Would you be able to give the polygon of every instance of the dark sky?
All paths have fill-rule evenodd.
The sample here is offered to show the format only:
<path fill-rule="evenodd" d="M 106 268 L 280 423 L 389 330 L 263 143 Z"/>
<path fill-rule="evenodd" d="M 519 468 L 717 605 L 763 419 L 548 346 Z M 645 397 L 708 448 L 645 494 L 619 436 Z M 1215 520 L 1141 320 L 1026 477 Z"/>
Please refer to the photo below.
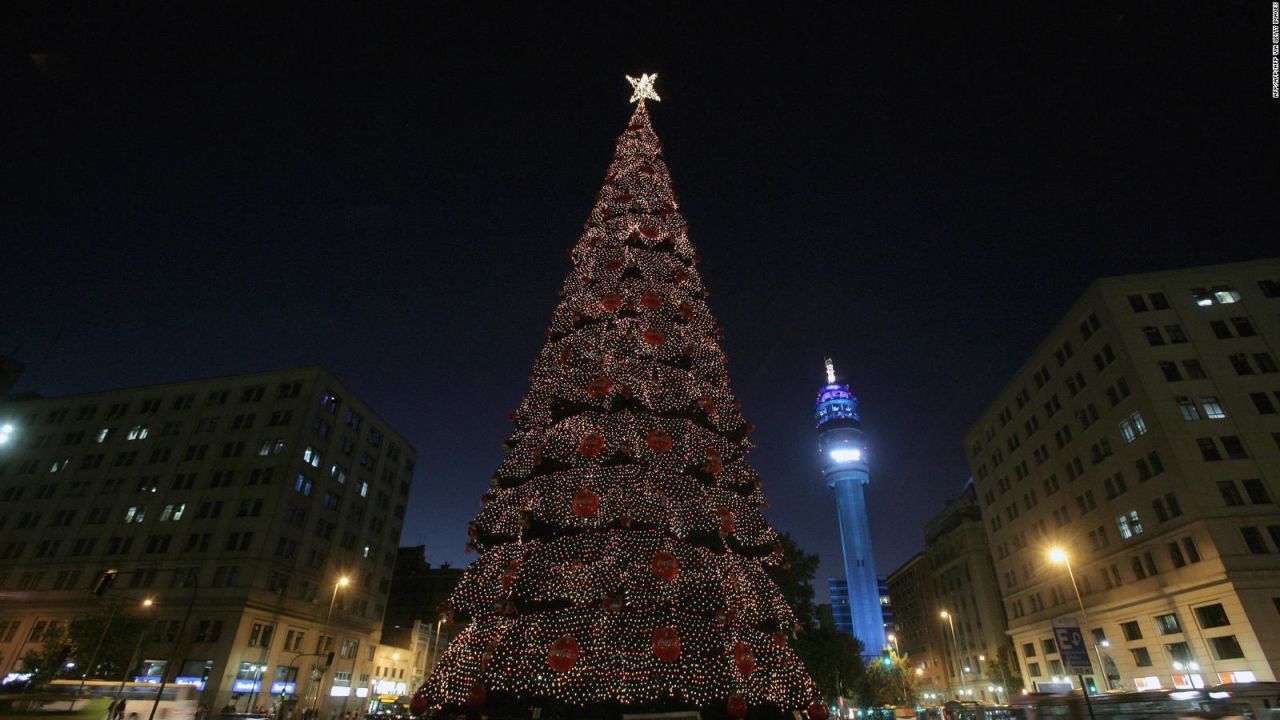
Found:
<path fill-rule="evenodd" d="M 752 421 L 772 522 L 824 557 L 823 574 L 838 572 L 837 522 L 817 469 L 811 410 L 826 353 L 860 392 L 874 455 L 869 501 L 882 574 L 922 547 L 922 525 L 967 479 L 962 432 L 1092 277 L 1271 256 L 1277 247 L 1277 102 L 1270 100 L 1269 3 L 1119 2 L 1102 3 L 769 3 L 799 6 L 776 14 L 742 13 L 747 4 L 677 3 L 307 3 L 288 10 L 212 3 L 5 4 L 0 21 L 0 309 L 0 348 L 31 365 L 20 389 L 57 394 L 312 363 L 330 367 L 416 445 L 420 458 L 404 544 L 426 543 L 433 562 L 464 562 L 465 528 L 497 463 L 569 260 L 630 109 L 624 73 L 661 72 L 653 114 L 726 339 L 732 383 Z"/>

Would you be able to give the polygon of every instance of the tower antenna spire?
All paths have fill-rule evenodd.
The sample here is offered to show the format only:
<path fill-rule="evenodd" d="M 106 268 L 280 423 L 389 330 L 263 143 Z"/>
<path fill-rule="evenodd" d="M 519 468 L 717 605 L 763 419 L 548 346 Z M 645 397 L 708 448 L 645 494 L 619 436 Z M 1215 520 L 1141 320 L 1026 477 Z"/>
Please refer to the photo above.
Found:
<path fill-rule="evenodd" d="M 836 378 L 832 359 L 828 357 L 825 360 L 826 375 L 828 384 L 832 384 L 836 382 Z"/>

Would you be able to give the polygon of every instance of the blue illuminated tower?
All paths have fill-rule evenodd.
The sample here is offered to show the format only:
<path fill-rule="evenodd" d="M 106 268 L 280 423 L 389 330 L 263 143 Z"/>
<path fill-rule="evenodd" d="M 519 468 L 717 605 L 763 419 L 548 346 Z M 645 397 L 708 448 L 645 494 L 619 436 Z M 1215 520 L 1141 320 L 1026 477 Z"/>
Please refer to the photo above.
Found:
<path fill-rule="evenodd" d="M 870 480 L 866 444 L 858 411 L 858 401 L 847 384 L 837 382 L 832 360 L 825 360 L 827 382 L 819 391 L 815 415 L 823 470 L 828 486 L 835 491 L 848 593 L 848 609 L 853 634 L 863 642 L 866 656 L 878 656 L 885 642 L 879 587 L 874 561 L 864 489 Z"/>

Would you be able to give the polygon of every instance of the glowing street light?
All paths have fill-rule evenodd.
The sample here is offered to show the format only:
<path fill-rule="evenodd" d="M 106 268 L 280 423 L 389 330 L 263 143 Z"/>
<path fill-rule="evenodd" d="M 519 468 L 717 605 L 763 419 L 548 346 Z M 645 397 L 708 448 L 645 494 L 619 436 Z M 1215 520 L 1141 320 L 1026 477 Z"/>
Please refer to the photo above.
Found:
<path fill-rule="evenodd" d="M 967 688 L 967 684 L 965 676 L 967 669 L 961 665 L 960 652 L 952 614 L 945 610 L 941 610 L 939 614 L 941 618 L 947 621 L 949 625 L 955 651 L 955 663 L 961 683 L 961 687 L 960 694 L 964 694 Z"/>
<path fill-rule="evenodd" d="M 9 443 L 15 431 L 15 427 L 10 423 L 5 423 L 0 426 L 0 445 L 5 445 Z"/>
<path fill-rule="evenodd" d="M 349 577 L 344 575 L 339 577 L 335 582 L 330 604 L 328 610 L 324 627 L 321 634 L 322 639 L 326 636 L 330 629 L 331 621 L 338 591 L 349 586 L 351 581 Z M 313 698 L 312 709 L 314 711 L 318 704 L 322 683 L 317 682 L 316 692 Z M 319 677 L 312 676 L 318 681 Z"/>
<path fill-rule="evenodd" d="M 1065 566 L 1068 574 L 1081 611 L 1084 632 L 1089 632 L 1092 637 L 1092 632 L 1089 628 L 1088 616 L 1073 571 L 1068 553 L 1062 547 L 1051 547 L 1048 552 L 1048 556 L 1051 561 Z M 1102 654 L 1098 643 L 1094 641 L 1094 648 L 1099 664 L 1098 671 L 1110 684 Z M 1087 688 L 1082 687 L 1082 692 L 1087 693 Z"/>

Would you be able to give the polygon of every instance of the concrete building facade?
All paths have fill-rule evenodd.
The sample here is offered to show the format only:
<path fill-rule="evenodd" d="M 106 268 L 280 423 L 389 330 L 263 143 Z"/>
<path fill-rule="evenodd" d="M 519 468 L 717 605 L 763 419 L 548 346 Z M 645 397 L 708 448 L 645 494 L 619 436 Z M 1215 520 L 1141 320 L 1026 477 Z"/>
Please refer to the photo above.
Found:
<path fill-rule="evenodd" d="M 382 633 L 382 642 L 386 645 L 411 648 L 413 656 L 411 692 L 421 685 L 433 669 L 446 647 L 460 628 L 459 624 L 447 620 L 440 611 L 440 605 L 446 602 L 461 579 L 464 570 L 446 565 L 435 567 L 425 561 L 425 546 L 399 547 Z"/>
<path fill-rule="evenodd" d="M 942 652 L 950 697 L 969 699 L 985 702 L 1005 702 L 1009 696 L 1003 679 L 996 671 L 996 660 L 1003 647 L 1008 647 L 1007 626 L 1001 594 L 993 566 L 986 532 L 972 485 L 966 485 L 965 489 L 925 526 L 926 554 L 932 596 L 937 608 L 933 620 L 942 635 Z"/>
<path fill-rule="evenodd" d="M 938 605 L 933 593 L 933 583 L 927 556 L 921 551 L 887 576 L 888 592 L 894 607 L 894 635 L 891 644 L 895 645 L 898 653 L 907 657 L 917 676 L 918 689 L 922 700 L 929 704 L 952 697 L 944 656 L 943 636 L 939 622 Z"/>
<path fill-rule="evenodd" d="M 40 645 L 48 628 L 102 612 L 111 604 L 149 624 L 128 673 L 134 680 L 195 685 L 211 707 L 265 705 L 283 699 L 330 711 L 362 711 L 372 695 L 398 681 L 405 664 L 379 655 L 379 638 L 414 470 L 415 450 L 336 378 L 318 366 L 50 398 L 16 400 L 0 404 L 0 424 L 11 428 L 0 452 L 0 677 L 21 672 L 24 651 Z M 97 598 L 89 591 L 107 569 L 118 573 L 111 588 Z"/>
<path fill-rule="evenodd" d="M 966 434 L 966 448 L 1012 635 L 1028 690 L 1063 679 L 1064 669 L 1050 628 L 1054 618 L 1075 617 L 1093 644 L 1094 686 L 1145 689 L 1198 687 L 1222 682 L 1271 681 L 1280 673 L 1280 411 L 1280 259 L 1099 279 L 1071 307 Z M 1070 562 L 1074 586 L 1064 563 L 1049 560 L 1053 549 Z"/>

